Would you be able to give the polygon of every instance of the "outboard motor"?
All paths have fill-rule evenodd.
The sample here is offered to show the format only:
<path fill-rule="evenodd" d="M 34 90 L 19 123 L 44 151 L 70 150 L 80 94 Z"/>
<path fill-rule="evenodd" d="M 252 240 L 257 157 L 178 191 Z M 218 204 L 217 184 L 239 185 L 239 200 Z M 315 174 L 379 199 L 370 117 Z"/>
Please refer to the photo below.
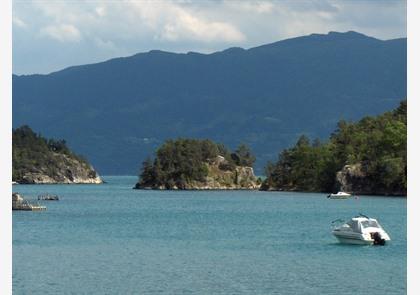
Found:
<path fill-rule="evenodd" d="M 386 240 L 382 238 L 379 232 L 374 232 L 372 235 L 372 237 L 374 241 L 373 245 L 381 245 L 381 246 L 385 245 Z"/>

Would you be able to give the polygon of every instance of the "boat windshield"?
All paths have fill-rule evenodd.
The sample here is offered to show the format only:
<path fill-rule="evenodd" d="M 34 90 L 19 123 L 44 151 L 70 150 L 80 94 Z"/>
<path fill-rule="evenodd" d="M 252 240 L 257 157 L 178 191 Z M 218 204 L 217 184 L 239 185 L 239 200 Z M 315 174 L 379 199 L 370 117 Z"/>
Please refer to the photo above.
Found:
<path fill-rule="evenodd" d="M 351 228 L 354 232 L 361 233 L 362 231 L 360 227 L 360 225 L 357 221 L 353 220 L 351 220 L 345 224 L 347 225 L 347 226 Z"/>
<path fill-rule="evenodd" d="M 361 223 L 364 228 L 372 227 L 376 228 L 380 228 L 379 224 L 376 221 L 372 220 L 365 220 L 367 221 L 362 221 Z"/>

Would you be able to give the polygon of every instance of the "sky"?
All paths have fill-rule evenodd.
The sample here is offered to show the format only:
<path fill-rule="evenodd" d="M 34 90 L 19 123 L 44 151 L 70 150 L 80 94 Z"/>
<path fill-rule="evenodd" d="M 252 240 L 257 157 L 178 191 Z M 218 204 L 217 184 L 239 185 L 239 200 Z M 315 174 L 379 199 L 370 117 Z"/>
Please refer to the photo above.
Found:
<path fill-rule="evenodd" d="M 407 37 L 407 2 L 399 0 L 323 0 L 231 1 L 216 0 L 210 1 L 149 1 L 145 0 L 129 1 L 118 0 L 96 1 L 69 0 L 65 1 L 50 0 L 24 1 L 14 0 L 12 13 L 13 47 L 13 74 L 51 73 L 69 66 L 99 62 L 116 57 L 127 56 L 156 49 L 184 53 L 191 51 L 210 53 L 232 47 L 249 48 L 285 39 L 314 33 L 343 32 L 351 30 L 381 39 L 389 39 Z"/>

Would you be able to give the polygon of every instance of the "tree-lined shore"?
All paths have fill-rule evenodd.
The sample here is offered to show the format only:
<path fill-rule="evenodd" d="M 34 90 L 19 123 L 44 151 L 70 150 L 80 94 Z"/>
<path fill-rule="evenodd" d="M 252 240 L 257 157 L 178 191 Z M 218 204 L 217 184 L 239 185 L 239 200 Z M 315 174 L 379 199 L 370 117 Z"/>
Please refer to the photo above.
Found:
<path fill-rule="evenodd" d="M 224 145 L 207 139 L 180 138 L 167 140 L 157 149 L 153 158 L 147 158 L 140 169 L 139 180 L 134 188 L 141 189 L 258 189 L 272 191 L 278 190 L 287 191 L 332 192 L 341 190 L 360 194 L 407 195 L 407 101 L 402 101 L 398 108 L 378 116 L 367 116 L 356 122 L 340 121 L 328 140 L 323 142 L 318 139 L 311 139 L 305 135 L 301 135 L 294 146 L 280 151 L 277 161 L 267 163 L 265 173 L 267 178 L 263 181 L 255 176 L 253 168 L 256 157 L 247 145 L 241 144 L 233 151 Z M 13 181 L 21 183 L 101 183 L 102 181 L 87 160 L 71 151 L 64 140 L 47 139 L 34 132 L 27 125 L 13 130 Z"/>
<path fill-rule="evenodd" d="M 403 101 L 397 109 L 375 117 L 366 117 L 355 123 L 343 121 L 339 122 L 337 128 L 331 135 L 329 140 L 323 143 L 317 139 L 311 141 L 304 135 L 300 137 L 295 146 L 284 150 L 279 155 L 277 163 L 269 163 L 266 168 L 267 177 L 262 186 L 262 190 L 280 190 L 328 192 L 340 190 L 345 190 L 360 194 L 375 194 L 406 195 L 407 189 L 407 102 Z"/>
<path fill-rule="evenodd" d="M 12 181 L 22 184 L 72 183 L 102 183 L 101 179 L 97 173 L 86 159 L 81 156 L 76 154 L 69 149 L 65 140 L 48 139 L 39 134 L 36 134 L 29 126 L 25 125 L 13 130 L 12 137 Z"/>
<path fill-rule="evenodd" d="M 293 147 L 281 151 L 277 162 L 266 164 L 266 178 L 262 184 L 250 185 L 246 183 L 242 186 L 229 179 L 238 188 L 246 188 L 273 191 L 277 190 L 288 191 L 331 192 L 342 190 L 360 194 L 401 195 L 407 195 L 407 103 L 403 100 L 398 108 L 375 117 L 368 116 L 357 122 L 340 121 L 328 141 L 324 142 L 318 139 L 311 140 L 303 134 Z M 222 171 L 234 171 L 241 167 L 252 167 L 255 157 L 247 145 L 241 145 L 233 154 L 224 146 L 208 140 L 180 139 L 166 141 L 157 151 L 154 159 L 144 161 L 136 188 L 163 189 L 204 189 L 226 187 L 214 181 L 210 172 L 215 165 L 218 167 L 220 176 Z"/>

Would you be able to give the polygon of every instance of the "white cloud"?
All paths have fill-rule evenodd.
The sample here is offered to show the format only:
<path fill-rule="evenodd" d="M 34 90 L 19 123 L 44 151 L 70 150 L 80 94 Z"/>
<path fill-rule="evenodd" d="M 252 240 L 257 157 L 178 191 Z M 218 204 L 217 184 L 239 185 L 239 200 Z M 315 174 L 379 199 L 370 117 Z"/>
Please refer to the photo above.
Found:
<path fill-rule="evenodd" d="M 252 13 L 264 14 L 271 13 L 275 9 L 275 5 L 273 2 L 265 1 L 241 1 L 243 2 L 235 1 L 225 1 L 225 3 L 224 4 L 232 9 L 238 10 L 242 10 L 243 12 Z"/>
<path fill-rule="evenodd" d="M 118 49 L 114 43 L 112 41 L 108 40 L 104 40 L 98 37 L 95 37 L 94 40 L 95 43 L 99 49 L 102 49 L 116 51 Z"/>
<path fill-rule="evenodd" d="M 16 26 L 20 28 L 26 28 L 27 26 L 27 25 L 23 20 L 16 16 L 13 16 L 12 21 L 14 26 Z"/>
<path fill-rule="evenodd" d="M 106 8 L 104 6 L 100 6 L 95 8 L 95 12 L 96 12 L 98 16 L 103 17 L 106 15 Z"/>
<path fill-rule="evenodd" d="M 195 7 L 189 6 L 185 3 L 168 1 L 164 2 L 140 1 L 141 2 L 133 1 L 124 5 L 126 11 L 120 9 L 120 13 L 127 15 L 125 21 L 133 22 L 132 30 L 137 30 L 147 34 L 148 33 L 157 41 L 180 42 L 184 41 L 215 42 L 240 42 L 246 39 L 245 35 L 230 21 L 221 19 L 214 15 L 204 13 Z"/>
<path fill-rule="evenodd" d="M 167 22 L 164 26 L 162 31 L 157 34 L 158 38 L 161 39 L 170 41 L 189 40 L 198 40 L 204 42 L 212 42 L 216 41 L 231 42 L 237 43 L 246 39 L 245 35 L 231 24 L 226 22 L 214 21 L 208 21 L 204 19 L 201 19 L 182 9 L 178 8 L 177 10 Z"/>
<path fill-rule="evenodd" d="M 322 0 L 302 1 L 291 0 L 273 1 L 230 1 L 226 0 L 214 1 L 207 0 L 195 1 L 154 1 L 146 0 L 108 1 L 104 0 L 52 1 L 33 0 L 13 2 L 13 30 L 14 72 L 29 72 L 25 68 L 40 68 L 43 73 L 77 63 L 81 64 L 156 49 L 178 52 L 198 51 L 208 53 L 234 46 L 247 48 L 288 38 L 314 33 L 326 33 L 330 31 L 344 31 L 353 30 L 382 39 L 388 39 L 406 36 L 406 2 L 381 0 L 371 1 Z M 72 43 L 70 56 L 56 55 L 63 57 L 59 62 L 42 58 L 48 48 L 49 52 L 64 52 L 69 43 Z M 35 56 L 30 61 L 24 60 L 23 56 Z"/>
<path fill-rule="evenodd" d="M 53 25 L 41 28 L 40 30 L 40 34 L 44 36 L 47 36 L 53 39 L 57 40 L 61 42 L 78 42 L 81 40 L 81 36 L 80 32 L 75 26 L 68 24 L 62 24 L 58 25 Z"/>

